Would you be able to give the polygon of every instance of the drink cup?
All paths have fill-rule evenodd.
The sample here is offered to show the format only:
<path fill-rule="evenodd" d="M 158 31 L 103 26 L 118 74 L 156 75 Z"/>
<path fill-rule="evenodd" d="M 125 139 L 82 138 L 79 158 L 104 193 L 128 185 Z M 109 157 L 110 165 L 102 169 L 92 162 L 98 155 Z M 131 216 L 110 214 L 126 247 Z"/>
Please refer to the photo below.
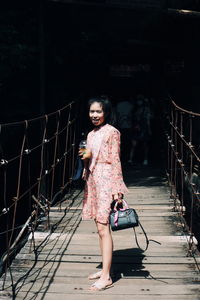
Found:
<path fill-rule="evenodd" d="M 86 140 L 82 140 L 79 144 L 79 151 L 84 152 L 86 148 L 87 144 Z"/>

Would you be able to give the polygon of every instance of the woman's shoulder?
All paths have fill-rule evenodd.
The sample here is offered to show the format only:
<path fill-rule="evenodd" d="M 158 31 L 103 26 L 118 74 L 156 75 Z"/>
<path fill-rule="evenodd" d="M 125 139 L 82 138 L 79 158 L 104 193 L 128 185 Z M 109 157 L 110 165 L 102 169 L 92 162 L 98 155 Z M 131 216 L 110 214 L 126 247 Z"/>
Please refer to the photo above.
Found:
<path fill-rule="evenodd" d="M 112 125 L 108 124 L 107 125 L 107 126 L 109 130 L 109 131 L 111 134 L 115 134 L 120 135 L 120 134 L 119 130 Z"/>
<path fill-rule="evenodd" d="M 89 133 L 88 131 L 87 138 L 91 136 L 94 132 L 94 130 L 91 130 Z"/>

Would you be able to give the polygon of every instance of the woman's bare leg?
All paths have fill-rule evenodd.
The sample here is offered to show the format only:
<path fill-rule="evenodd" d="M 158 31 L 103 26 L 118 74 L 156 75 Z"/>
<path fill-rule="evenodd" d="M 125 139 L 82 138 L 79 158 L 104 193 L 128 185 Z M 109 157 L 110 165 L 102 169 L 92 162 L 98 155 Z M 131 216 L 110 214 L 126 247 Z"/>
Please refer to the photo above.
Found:
<path fill-rule="evenodd" d="M 102 240 L 99 234 L 99 244 L 101 256 L 103 257 L 102 248 Z M 97 229 L 98 231 L 98 226 L 96 220 L 95 221 Z"/>
<path fill-rule="evenodd" d="M 95 279 L 95 277 L 98 278 L 100 278 L 102 271 L 99 271 L 95 273 L 88 276 L 90 277 L 87 278 L 91 279 Z M 99 239 L 100 253 L 103 258 L 102 247 L 102 240 L 99 235 Z M 97 227 L 97 223 L 95 219 L 95 221 Z M 103 266 L 103 261 L 102 264 Z"/>
<path fill-rule="evenodd" d="M 90 288 L 90 290 L 96 291 L 104 289 L 111 286 L 112 284 L 112 280 L 110 276 L 110 272 L 112 260 L 113 244 L 113 242 L 109 224 L 103 224 L 96 222 L 97 227 L 100 241 L 100 247 L 102 250 L 102 269 L 101 276 Z"/>
<path fill-rule="evenodd" d="M 101 278 L 103 279 L 107 279 L 110 278 L 110 272 L 112 260 L 113 246 L 113 242 L 109 224 L 102 224 L 97 222 L 97 227 L 99 235 L 100 241 L 100 245 L 102 253 L 102 274 Z"/>
<path fill-rule="evenodd" d="M 110 276 L 110 272 L 112 260 L 113 244 L 112 236 L 110 230 L 110 225 L 108 224 L 103 224 L 96 222 L 97 227 L 99 236 L 100 243 L 100 247 L 102 252 L 102 269 L 101 276 L 95 283 L 94 282 L 90 288 L 90 290 L 95 290 L 93 291 L 101 290 L 112 285 L 112 280 Z"/>
<path fill-rule="evenodd" d="M 102 283 L 108 284 L 112 283 L 110 276 L 110 272 L 112 260 L 113 244 L 113 242 L 109 224 L 103 224 L 96 222 L 96 224 L 99 236 L 99 242 L 100 250 L 102 257 L 102 269 L 101 271 L 94 274 L 90 274 L 89 279 L 93 279 L 93 277 L 97 275 L 97 278 L 99 275 L 100 279 L 98 280 L 102 281 Z"/>

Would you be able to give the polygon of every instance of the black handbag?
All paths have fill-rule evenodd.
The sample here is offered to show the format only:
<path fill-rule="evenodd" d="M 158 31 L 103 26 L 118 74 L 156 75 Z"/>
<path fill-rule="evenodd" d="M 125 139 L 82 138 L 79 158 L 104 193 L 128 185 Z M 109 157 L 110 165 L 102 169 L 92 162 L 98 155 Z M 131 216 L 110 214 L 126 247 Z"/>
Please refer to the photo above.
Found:
<path fill-rule="evenodd" d="M 110 215 L 109 219 L 111 228 L 112 231 L 116 231 L 129 228 L 133 228 L 135 236 L 136 243 L 138 247 L 139 248 L 143 251 L 146 251 L 149 245 L 149 242 L 152 241 L 157 243 L 160 244 L 159 242 L 153 240 L 149 240 L 145 231 L 139 220 L 139 218 L 136 212 L 133 208 L 129 208 L 127 203 L 123 198 L 122 203 L 122 207 L 118 208 L 118 203 L 116 202 L 110 213 Z M 135 229 L 136 226 L 140 226 L 144 234 L 146 241 L 146 245 L 145 249 L 142 249 L 139 244 L 138 241 Z"/>
<path fill-rule="evenodd" d="M 123 208 L 118 208 L 117 210 L 117 202 L 110 214 L 110 223 L 111 229 L 112 231 L 116 231 L 128 228 L 132 228 L 138 226 L 139 219 L 137 214 L 135 210 L 131 208 L 129 208 L 125 200 L 123 200 Z"/>

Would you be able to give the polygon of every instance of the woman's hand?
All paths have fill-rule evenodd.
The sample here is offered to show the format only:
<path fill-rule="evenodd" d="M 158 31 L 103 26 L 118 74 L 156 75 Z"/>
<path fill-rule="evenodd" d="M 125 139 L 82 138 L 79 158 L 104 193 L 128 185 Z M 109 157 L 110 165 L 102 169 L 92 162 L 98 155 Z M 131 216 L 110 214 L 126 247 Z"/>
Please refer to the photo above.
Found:
<path fill-rule="evenodd" d="M 122 193 L 117 193 L 119 194 L 114 194 L 113 196 L 113 200 L 119 203 L 122 203 L 123 195 Z"/>
<path fill-rule="evenodd" d="M 92 154 L 90 149 L 85 149 L 83 150 L 79 150 L 79 156 L 83 156 L 81 158 L 82 160 L 89 159 L 90 159 Z"/>

